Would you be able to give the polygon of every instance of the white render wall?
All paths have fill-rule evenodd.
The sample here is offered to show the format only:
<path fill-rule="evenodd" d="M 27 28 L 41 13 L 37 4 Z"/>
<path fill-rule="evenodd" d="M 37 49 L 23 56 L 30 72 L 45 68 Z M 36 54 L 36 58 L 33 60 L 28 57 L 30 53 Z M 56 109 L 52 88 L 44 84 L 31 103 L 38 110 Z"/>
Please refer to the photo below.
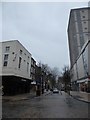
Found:
<path fill-rule="evenodd" d="M 18 40 L 14 40 L 12 41 L 8 41 L 0 43 L 0 46 L 2 46 L 2 74 L 0 75 L 12 75 L 19 76 L 25 78 L 30 79 L 30 75 L 31 63 L 31 55 L 24 47 Z M 8 65 L 7 66 L 3 66 L 4 59 L 4 55 L 6 54 L 9 54 L 8 63 Z M 19 57 L 23 58 L 22 59 L 21 66 L 21 68 L 18 68 L 19 61 Z M 7 46 L 10 46 L 10 51 L 6 53 L 5 51 L 5 47 Z M 27 71 L 27 61 L 29 64 L 29 68 L 27 73 Z M 20 50 L 22 50 L 22 55 L 20 55 Z M 14 51 L 14 55 L 13 53 Z M 28 57 L 29 55 L 29 59 Z"/>

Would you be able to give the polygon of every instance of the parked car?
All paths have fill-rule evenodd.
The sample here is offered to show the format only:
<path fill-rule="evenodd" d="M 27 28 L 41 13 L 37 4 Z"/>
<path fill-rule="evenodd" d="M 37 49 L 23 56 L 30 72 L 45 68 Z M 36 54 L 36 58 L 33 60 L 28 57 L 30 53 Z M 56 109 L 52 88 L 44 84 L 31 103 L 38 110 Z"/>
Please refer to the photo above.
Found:
<path fill-rule="evenodd" d="M 53 93 L 59 93 L 59 90 L 56 88 L 54 88 L 53 91 Z"/>

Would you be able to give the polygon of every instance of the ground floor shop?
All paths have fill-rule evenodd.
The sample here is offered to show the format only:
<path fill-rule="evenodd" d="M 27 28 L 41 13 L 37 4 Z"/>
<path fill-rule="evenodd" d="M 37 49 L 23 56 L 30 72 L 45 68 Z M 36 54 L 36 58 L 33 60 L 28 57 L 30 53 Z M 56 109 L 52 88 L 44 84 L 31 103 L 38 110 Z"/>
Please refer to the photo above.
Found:
<path fill-rule="evenodd" d="M 81 80 L 72 82 L 71 87 L 72 85 L 72 90 L 75 91 L 90 92 L 90 81 L 86 79 L 87 80 Z"/>
<path fill-rule="evenodd" d="M 30 84 L 32 82 L 28 79 L 23 78 L 15 76 L 2 76 L 2 82 L 4 95 L 13 95 L 17 94 L 26 93 L 30 92 Z"/>

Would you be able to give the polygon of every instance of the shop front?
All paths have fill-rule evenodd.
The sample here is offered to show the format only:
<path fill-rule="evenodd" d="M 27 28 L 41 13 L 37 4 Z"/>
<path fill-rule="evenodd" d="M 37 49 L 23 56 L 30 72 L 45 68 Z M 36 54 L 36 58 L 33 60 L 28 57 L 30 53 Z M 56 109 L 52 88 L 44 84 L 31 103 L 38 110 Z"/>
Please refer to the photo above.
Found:
<path fill-rule="evenodd" d="M 79 91 L 86 92 L 90 92 L 90 82 L 88 78 L 86 79 L 77 81 L 78 84 L 79 82 Z"/>

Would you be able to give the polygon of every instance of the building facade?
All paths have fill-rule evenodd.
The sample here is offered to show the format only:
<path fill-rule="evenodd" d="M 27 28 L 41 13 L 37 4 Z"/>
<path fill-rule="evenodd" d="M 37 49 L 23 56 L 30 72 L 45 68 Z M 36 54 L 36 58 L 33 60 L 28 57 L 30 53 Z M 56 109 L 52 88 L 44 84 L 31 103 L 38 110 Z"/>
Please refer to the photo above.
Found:
<path fill-rule="evenodd" d="M 35 80 L 35 76 L 36 64 L 36 60 L 35 62 L 34 58 L 31 57 L 31 78 L 34 82 Z"/>
<path fill-rule="evenodd" d="M 7 94 L 11 94 L 11 95 L 13 94 L 29 92 L 30 88 L 31 77 L 30 79 L 31 73 L 30 71 L 31 67 L 31 55 L 25 48 L 18 40 L 12 40 L 14 41 L 10 41 L 0 42 L 0 57 L 1 61 L 0 68 L 3 68 L 1 69 L 0 70 L 0 75 L 2 78 L 2 84 L 4 88 L 4 93 Z"/>
<path fill-rule="evenodd" d="M 89 38 L 90 40 L 90 31 L 89 27 L 90 21 L 90 14 L 89 16 L 90 12 L 90 8 L 79 8 L 77 9 L 71 9 L 70 14 L 68 28 L 68 38 L 70 54 L 71 67 L 73 66 L 77 59 L 80 54 L 82 48 L 85 43 Z"/>
<path fill-rule="evenodd" d="M 90 85 L 88 84 L 90 84 L 89 80 L 90 82 L 90 74 L 89 76 L 90 72 L 89 63 L 90 55 L 89 57 L 90 41 L 90 30 L 89 26 L 90 22 L 90 15 L 89 17 L 90 12 L 90 8 L 88 7 L 86 8 L 81 8 L 75 9 L 71 9 L 70 14 L 68 28 L 68 35 L 69 51 L 70 55 L 71 71 L 71 75 L 72 89 L 75 90 L 80 91 L 78 90 L 83 91 L 90 91 Z"/>

